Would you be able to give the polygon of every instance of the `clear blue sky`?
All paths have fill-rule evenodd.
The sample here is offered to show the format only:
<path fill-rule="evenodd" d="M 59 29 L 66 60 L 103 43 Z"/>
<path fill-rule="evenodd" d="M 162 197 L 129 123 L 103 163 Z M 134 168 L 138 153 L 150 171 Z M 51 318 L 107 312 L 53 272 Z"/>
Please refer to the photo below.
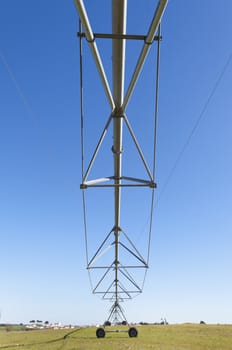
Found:
<path fill-rule="evenodd" d="M 0 322 L 27 322 L 32 319 L 79 324 L 104 322 L 111 305 L 92 295 L 86 269 L 81 193 L 79 187 L 81 180 L 79 101 L 78 42 L 76 37 L 77 15 L 73 1 L 57 1 L 1 0 L 0 7 L 0 263 Z M 232 4 L 231 0 L 207 1 L 170 0 L 162 22 L 162 36 L 157 160 L 156 177 L 157 187 L 150 265 L 143 295 L 123 305 L 128 321 L 158 321 L 165 316 L 170 323 L 183 322 L 232 323 L 232 281 L 231 277 L 232 261 L 231 249 L 232 243 L 232 165 L 231 161 L 232 139 L 231 135 L 232 125 L 232 65 L 231 22 Z M 86 116 L 86 158 L 90 154 L 109 113 L 109 108 L 88 48 L 84 45 L 85 112 Z M 151 145 L 148 141 L 150 135 L 154 92 L 152 85 L 155 61 L 154 50 L 152 50 L 127 111 L 149 163 L 152 155 Z M 133 199 L 134 193 L 130 192 L 122 197 L 122 220 L 140 247 L 144 248 L 148 213 L 144 208 L 142 200 Z M 100 189 L 91 202 L 91 194 L 88 208 L 90 239 L 93 249 L 99 235 L 112 228 L 112 214 L 103 202 Z M 128 0 L 128 33 L 145 34 L 158 1 Z M 109 32 L 111 24 L 110 1 L 101 0 L 95 1 L 85 0 L 94 32 Z M 140 48 L 136 43 L 129 43 L 126 64 L 127 84 Z M 112 173 L 111 153 L 109 148 L 108 158 L 100 155 L 96 170 L 104 176 Z M 110 82 L 111 66 L 110 43 L 100 41 L 99 45 Z M 131 176 L 136 175 L 136 162 L 125 146 L 125 157 Z M 133 204 L 127 215 L 125 213 L 129 202 Z M 110 133 L 106 143 L 112 142 Z"/>

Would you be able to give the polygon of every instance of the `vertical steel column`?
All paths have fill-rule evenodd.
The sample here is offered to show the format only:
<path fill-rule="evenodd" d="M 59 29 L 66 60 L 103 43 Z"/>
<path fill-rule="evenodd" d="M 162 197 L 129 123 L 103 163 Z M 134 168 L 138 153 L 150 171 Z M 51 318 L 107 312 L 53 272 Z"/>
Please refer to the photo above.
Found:
<path fill-rule="evenodd" d="M 121 107 L 123 102 L 124 92 L 124 82 L 125 60 L 125 39 L 112 39 L 112 53 L 113 65 L 112 69 L 113 77 L 113 96 L 115 107 L 113 114 L 113 134 L 114 140 L 112 149 L 114 157 L 114 176 L 115 180 L 114 199 L 115 222 L 114 226 L 115 242 L 115 308 L 117 308 L 119 299 L 118 290 L 118 285 L 119 279 L 118 275 L 119 253 L 120 218 L 121 189 L 119 185 L 122 172 L 122 133 L 123 119 L 121 113 Z M 112 0 L 112 34 L 126 34 L 126 22 L 127 0 Z"/>

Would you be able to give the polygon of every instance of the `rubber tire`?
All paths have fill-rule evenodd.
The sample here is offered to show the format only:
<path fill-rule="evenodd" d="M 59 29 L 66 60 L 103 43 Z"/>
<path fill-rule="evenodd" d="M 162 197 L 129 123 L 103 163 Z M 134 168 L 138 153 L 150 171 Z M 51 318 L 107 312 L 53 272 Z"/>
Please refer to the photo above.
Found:
<path fill-rule="evenodd" d="M 105 330 L 102 328 L 98 328 L 96 332 L 97 339 L 98 338 L 104 338 L 105 336 Z"/>
<path fill-rule="evenodd" d="M 138 336 L 138 332 L 136 328 L 132 327 L 130 329 L 129 327 L 128 333 L 129 337 L 137 337 Z"/>

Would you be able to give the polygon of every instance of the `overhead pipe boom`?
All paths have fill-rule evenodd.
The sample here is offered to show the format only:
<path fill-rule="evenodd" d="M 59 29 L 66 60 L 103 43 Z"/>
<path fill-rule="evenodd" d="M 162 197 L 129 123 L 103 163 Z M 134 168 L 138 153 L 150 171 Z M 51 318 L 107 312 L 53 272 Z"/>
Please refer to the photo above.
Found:
<path fill-rule="evenodd" d="M 84 190 L 91 187 L 113 187 L 113 205 L 114 213 L 113 226 L 89 260 L 88 253 L 86 211 L 84 191 L 83 196 L 84 218 L 86 247 L 87 269 L 92 270 L 97 280 L 92 284 L 92 293 L 101 295 L 103 300 L 110 300 L 113 304 L 110 310 L 110 315 L 104 326 L 97 329 L 96 335 L 100 338 L 105 336 L 105 325 L 113 321 L 114 325 L 120 322 L 129 326 L 121 306 L 121 302 L 132 298 L 142 291 L 145 279 L 134 278 L 134 270 L 139 269 L 148 269 L 154 199 L 153 190 L 156 186 L 154 179 L 155 160 L 152 173 L 151 172 L 132 128 L 126 115 L 126 109 L 135 87 L 152 44 L 156 39 L 158 43 L 157 57 L 159 57 L 160 29 L 157 33 L 160 22 L 169 0 L 159 0 L 147 34 L 143 36 L 128 35 L 126 31 L 127 21 L 127 0 L 111 0 L 112 8 L 112 32 L 108 34 L 99 34 L 93 33 L 84 4 L 84 0 L 74 0 L 83 28 L 78 34 L 80 42 L 80 88 L 81 102 L 83 97 L 81 40 L 84 36 L 88 43 L 107 97 L 111 110 L 110 114 L 98 141 L 86 171 L 82 170 L 82 183 L 80 187 Z M 121 194 L 125 187 L 150 187 L 152 191 L 150 223 L 148 242 L 148 252 L 147 257 L 143 257 L 130 237 L 125 233 L 121 224 Z M 125 176 L 123 169 L 123 127 L 126 127 L 138 153 L 142 165 L 146 171 L 146 175 L 144 179 L 129 176 Z M 112 149 L 113 173 L 93 179 L 89 179 L 92 168 L 110 126 L 113 128 L 113 142 Z M 145 40 L 136 64 L 125 94 L 125 73 L 126 43 L 127 39 Z M 95 39 L 95 38 L 110 38 L 112 42 L 112 77 L 109 85 Z M 130 327 L 128 333 L 130 337 L 136 337 L 138 332 L 135 327 Z M 156 89 L 158 89 L 158 74 L 159 66 L 157 62 L 156 79 Z M 83 132 L 82 133 L 82 159 L 84 159 Z M 155 120 L 154 145 L 156 141 L 156 118 Z M 81 104 L 81 121 L 83 127 L 83 110 Z M 122 330 L 111 330 L 109 332 L 117 332 Z M 156 101 L 157 103 L 158 90 L 156 90 Z"/>
<path fill-rule="evenodd" d="M 114 140 L 112 149 L 114 157 L 114 179 L 115 177 L 114 202 L 115 221 L 114 225 L 115 245 L 115 310 L 117 310 L 119 299 L 118 283 L 119 283 L 118 273 L 119 259 L 119 246 L 120 224 L 121 187 L 120 188 L 122 172 L 122 135 L 123 119 L 121 113 L 121 106 L 123 102 L 124 90 L 125 57 L 125 40 L 119 39 L 112 39 L 112 55 L 113 65 L 112 69 L 113 77 L 113 96 L 115 105 L 115 109 L 113 113 L 113 134 Z M 112 34 L 126 34 L 126 22 L 127 0 L 112 0 Z"/>
<path fill-rule="evenodd" d="M 85 8 L 84 4 L 82 0 L 74 0 L 75 4 L 81 20 L 83 26 L 85 30 L 86 38 L 88 42 L 94 59 L 101 79 L 110 105 L 112 111 L 115 107 L 115 106 L 112 95 L 106 75 L 103 66 L 101 59 L 94 36 Z"/>
<path fill-rule="evenodd" d="M 145 61 L 150 49 L 150 47 L 154 39 L 155 35 L 168 2 L 168 0 L 160 0 L 157 6 L 152 22 L 145 40 L 145 42 L 141 52 L 135 69 L 131 80 L 122 105 L 122 111 L 123 113 L 126 109 L 127 105 L 132 94 L 137 81 L 140 74 Z"/>

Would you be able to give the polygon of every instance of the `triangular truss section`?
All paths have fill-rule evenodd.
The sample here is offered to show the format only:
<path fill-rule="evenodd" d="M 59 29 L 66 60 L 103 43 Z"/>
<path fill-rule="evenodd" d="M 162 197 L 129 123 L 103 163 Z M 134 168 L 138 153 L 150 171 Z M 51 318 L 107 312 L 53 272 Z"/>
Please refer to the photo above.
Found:
<path fill-rule="evenodd" d="M 120 237 L 124 238 L 118 241 L 118 244 L 121 248 L 121 254 L 123 257 L 123 251 L 126 255 L 126 258 L 131 262 L 129 265 L 122 261 L 118 261 L 118 264 L 121 264 L 121 266 L 126 268 L 139 267 L 147 268 L 148 266 L 146 261 L 127 234 L 119 227 Z M 115 228 L 113 228 L 107 235 L 96 251 L 96 252 L 88 262 L 87 269 L 105 268 L 109 268 L 109 265 L 104 265 L 104 260 L 106 260 L 107 255 L 110 250 L 116 246 L 116 240 L 114 236 Z M 110 263 L 114 264 L 114 261 Z M 112 254 L 111 257 L 112 259 Z"/>
<path fill-rule="evenodd" d="M 87 267 L 88 269 L 93 271 L 98 274 L 97 280 L 94 282 L 93 289 L 93 294 L 101 294 L 103 299 L 114 301 L 117 299 L 119 300 L 132 299 L 132 297 L 142 292 L 142 287 L 133 276 L 132 272 L 136 269 L 147 269 L 148 265 L 146 261 L 127 234 L 120 229 L 120 239 L 118 242 L 118 248 L 116 245 L 116 240 L 114 236 L 115 228 L 113 228 L 108 234 L 100 245 L 96 252 L 89 261 Z M 118 249 L 120 246 L 120 257 L 116 262 L 112 257 L 111 249 Z M 115 269 L 117 269 L 117 278 L 115 278 Z M 117 293 L 115 293 L 116 285 L 117 287 Z"/>
<path fill-rule="evenodd" d="M 126 115 L 124 114 L 120 116 L 114 116 L 114 114 L 111 114 L 107 121 L 96 147 L 89 164 L 86 172 L 84 176 L 83 181 L 80 187 L 83 189 L 90 187 L 113 187 L 118 186 L 122 187 L 141 186 L 147 186 L 152 188 L 156 188 L 156 184 L 155 184 L 151 170 L 150 170 L 138 141 Z M 107 176 L 91 180 L 88 180 L 93 166 L 95 162 L 98 153 L 102 145 L 108 130 L 108 129 L 114 118 L 122 118 L 128 130 L 132 140 L 135 146 L 141 161 L 141 166 L 143 166 L 147 175 L 147 179 L 133 178 L 135 177 L 121 175 L 120 178 L 113 176 Z M 111 149 L 113 154 L 117 152 L 114 148 L 113 145 Z M 119 184 L 115 184 L 115 180 L 119 180 Z"/>

